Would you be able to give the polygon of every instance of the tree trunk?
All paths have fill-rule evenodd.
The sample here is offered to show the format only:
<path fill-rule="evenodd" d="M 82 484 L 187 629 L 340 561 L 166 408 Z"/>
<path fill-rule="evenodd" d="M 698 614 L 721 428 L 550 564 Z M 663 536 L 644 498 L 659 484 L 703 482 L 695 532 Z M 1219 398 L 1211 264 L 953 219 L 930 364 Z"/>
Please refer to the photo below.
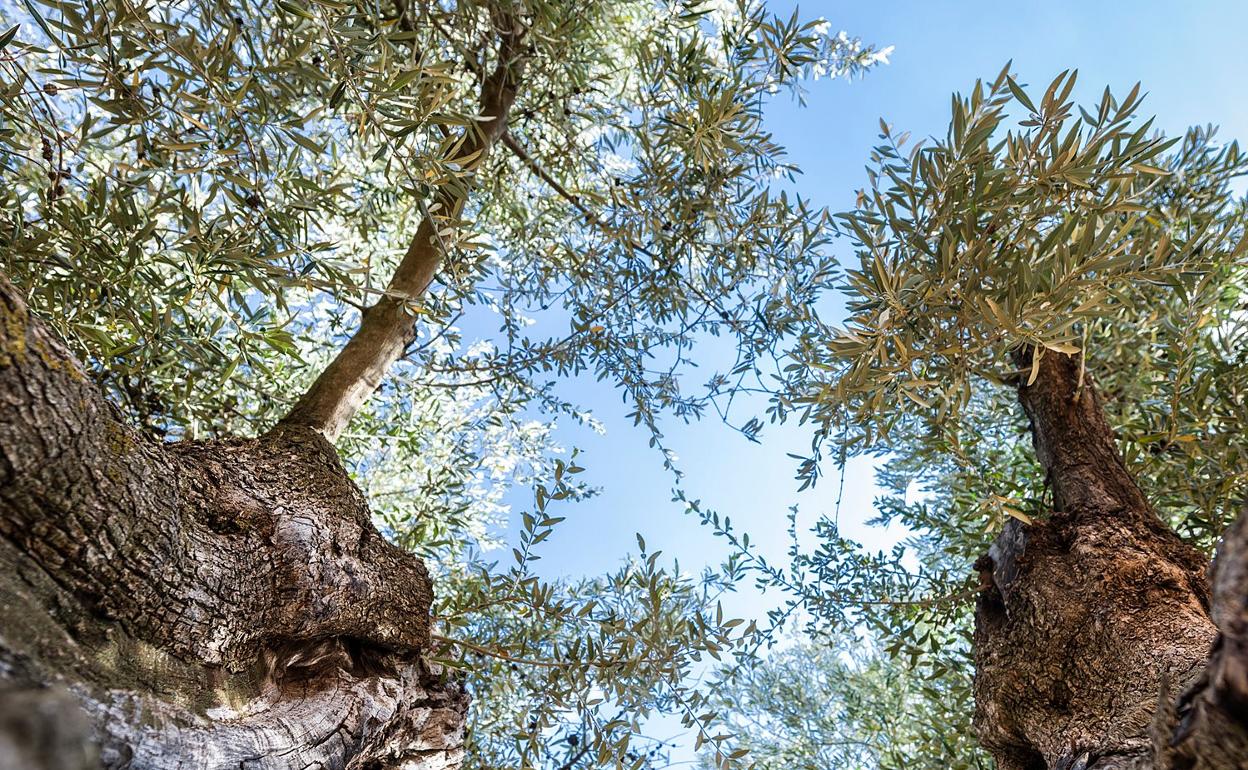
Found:
<path fill-rule="evenodd" d="M 409 304 L 424 294 L 442 258 L 436 230 L 459 216 L 471 184 L 471 174 L 437 192 L 435 217 L 425 217 L 382 298 L 365 313 L 355 335 L 276 429 L 259 439 L 160 444 L 131 430 L 89 382 L 79 365 L 29 312 L 12 287 L 0 276 L 0 735 L 0 768 L 185 768 L 404 768 L 437 770 L 459 767 L 467 694 L 422 657 L 429 644 L 430 581 L 422 562 L 385 541 L 372 526 L 367 504 L 344 470 L 331 445 L 415 336 Z M 525 29 L 516 16 L 495 8 L 490 17 L 498 37 L 495 68 L 481 75 L 480 119 L 461 134 L 448 159 L 472 173 L 505 130 L 523 70 Z"/>
<path fill-rule="evenodd" d="M 373 527 L 365 500 L 323 435 L 306 427 L 284 425 L 260 439 L 161 444 L 130 429 L 57 340 L 27 309 L 12 286 L 0 277 L 0 767 L 7 768 L 449 768 L 460 762 L 466 694 L 422 656 L 429 642 L 431 583 L 422 562 L 385 541 Z"/>
<path fill-rule="evenodd" d="M 1034 383 L 1019 385 L 1019 398 L 1030 420 L 1034 446 L 1053 493 L 1055 511 L 1030 526 L 1011 520 L 978 565 L 986 586 L 976 606 L 976 729 L 983 744 L 994 754 L 1001 770 L 1248 768 L 1248 525 L 1243 518 L 1226 533 L 1211 575 L 1205 558 L 1161 522 L 1121 460 L 1091 380 L 1081 377 L 1079 358 L 1048 351 L 1041 356 Z M 1016 354 L 1021 369 L 1031 369 L 1031 349 Z"/>

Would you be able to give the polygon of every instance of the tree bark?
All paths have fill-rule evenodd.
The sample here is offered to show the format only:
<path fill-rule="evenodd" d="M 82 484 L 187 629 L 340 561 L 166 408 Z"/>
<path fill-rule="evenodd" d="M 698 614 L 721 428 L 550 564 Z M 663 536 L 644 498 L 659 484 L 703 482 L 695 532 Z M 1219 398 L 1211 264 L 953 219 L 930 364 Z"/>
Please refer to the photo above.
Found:
<path fill-rule="evenodd" d="M 461 686 L 422 658 L 429 643 L 430 581 L 422 562 L 385 541 L 373 527 L 365 500 L 323 435 L 298 425 L 284 425 L 260 439 L 161 444 L 129 428 L 60 343 L 28 310 L 14 288 L 0 277 L 0 767 L 235 768 L 448 768 L 459 764 L 466 697 Z"/>
<path fill-rule="evenodd" d="M 976 610 L 975 661 L 976 728 L 983 745 L 992 752 L 1002 770 L 1216 769 L 1248 767 L 1248 523 L 1243 519 L 1226 533 L 1211 579 L 1206 558 L 1161 522 L 1122 461 L 1091 378 L 1082 377 L 1080 358 L 1049 351 L 1041 355 L 1034 383 L 1019 385 L 1019 399 L 1028 417 L 1036 453 L 1053 493 L 1055 511 L 1028 526 L 1012 519 L 977 566 L 985 580 Z M 1021 348 L 1015 358 L 1022 370 L 1031 370 L 1033 350 Z"/>
<path fill-rule="evenodd" d="M 473 172 L 504 131 L 520 80 L 525 29 L 511 13 L 492 13 L 499 42 L 495 69 L 482 77 L 478 124 L 465 129 L 448 159 L 470 174 L 440 189 L 382 298 L 365 312 L 355 335 L 276 429 L 259 439 L 162 445 L 131 430 L 52 335 L 30 314 L 12 286 L 0 277 L 0 747 L 0 767 L 226 768 L 454 768 L 461 764 L 466 693 L 422 656 L 429 643 L 430 580 L 421 561 L 386 542 L 373 527 L 366 501 L 347 475 L 331 445 L 415 335 L 409 304 L 425 291 L 442 259 L 437 230 L 460 215 Z"/>

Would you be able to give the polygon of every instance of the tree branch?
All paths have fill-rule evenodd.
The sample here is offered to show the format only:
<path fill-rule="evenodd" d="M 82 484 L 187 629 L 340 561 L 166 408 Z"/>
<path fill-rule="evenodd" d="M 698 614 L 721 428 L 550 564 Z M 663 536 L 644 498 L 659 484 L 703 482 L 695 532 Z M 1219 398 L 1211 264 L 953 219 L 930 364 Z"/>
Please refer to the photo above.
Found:
<path fill-rule="evenodd" d="M 501 138 L 503 143 L 531 172 L 548 185 L 561 197 L 575 208 L 589 221 L 599 227 L 605 229 L 606 225 L 601 220 L 598 215 L 583 204 L 579 197 L 569 191 L 553 177 L 524 149 L 510 132 L 504 132 Z"/>
<path fill-rule="evenodd" d="M 1036 455 L 1053 487 L 1055 510 L 1078 511 L 1101 514 L 1132 512 L 1151 515 L 1150 504 L 1123 463 L 1117 448 L 1114 435 L 1105 418 L 1095 386 L 1082 381 L 1080 356 L 1026 346 L 1015 351 L 1014 358 L 1020 369 L 1029 372 L 1035 367 L 1034 382 L 1026 384 L 1028 377 L 1025 373 L 1019 386 L 1019 399 L 1030 420 Z"/>
<path fill-rule="evenodd" d="M 471 176 L 463 184 L 445 185 L 435 194 L 434 217 L 427 212 L 382 297 L 362 314 L 359 329 L 284 419 L 284 423 L 312 428 L 333 442 L 370 395 L 379 387 L 389 367 L 402 356 L 404 349 L 416 336 L 411 304 L 425 293 L 444 257 L 437 231 L 442 221 L 454 221 L 467 201 Z M 480 121 L 465 130 L 449 162 L 460 165 L 469 175 L 480 166 L 506 128 L 508 117 L 520 87 L 524 61 L 522 44 L 526 31 L 515 16 L 500 12 L 492 16 L 500 38 L 497 66 L 482 82 L 479 104 Z"/>

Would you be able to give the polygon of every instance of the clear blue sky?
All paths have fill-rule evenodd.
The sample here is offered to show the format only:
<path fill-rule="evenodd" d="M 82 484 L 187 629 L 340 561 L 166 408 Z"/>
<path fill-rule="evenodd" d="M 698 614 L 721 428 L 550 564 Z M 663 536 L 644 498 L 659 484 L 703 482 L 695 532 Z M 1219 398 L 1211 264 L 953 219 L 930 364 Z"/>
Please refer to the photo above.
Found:
<path fill-rule="evenodd" d="M 880 3 L 802 2 L 802 16 L 827 18 L 834 27 L 877 44 L 896 46 L 891 63 L 854 82 L 822 80 L 811 84 L 805 109 L 782 99 L 770 105 L 769 126 L 805 172 L 797 187 L 817 204 L 842 209 L 852 206 L 881 119 L 918 137 L 944 133 L 952 91 L 966 91 L 977 77 L 992 78 L 1011 58 L 1021 81 L 1043 86 L 1064 68 L 1079 68 L 1079 100 L 1092 102 L 1106 85 L 1123 94 L 1138 80 L 1149 95 L 1143 108 L 1167 134 L 1180 132 L 1190 124 L 1220 124 L 1222 139 L 1248 141 L 1248 1 L 1068 0 L 1033 2 L 1002 0 L 902 0 Z M 592 410 L 608 429 L 605 437 L 568 427 L 559 434 L 563 444 L 582 448 L 589 482 L 603 489 L 599 498 L 558 511 L 569 518 L 554 533 L 539 565 L 547 575 L 597 574 L 613 567 L 636 545 L 633 533 L 641 531 L 651 549 L 662 549 L 689 568 L 721 559 L 725 548 L 670 501 L 671 482 L 644 433 L 632 427 L 618 393 L 599 382 L 564 383 L 562 393 Z M 798 495 L 790 452 L 800 453 L 809 443 L 809 433 L 795 426 L 765 431 L 759 447 L 714 420 L 689 426 L 669 420 L 665 432 L 687 475 L 685 488 L 730 517 L 773 556 L 783 555 L 785 515 L 789 505 L 800 504 L 804 522 L 833 507 L 837 492 L 834 468 L 816 489 Z M 871 517 L 875 493 L 869 461 L 850 464 L 840 520 L 851 535 L 878 548 L 898 535 L 869 530 L 861 524 Z M 762 612 L 771 602 L 751 595 L 738 598 L 737 614 Z M 790 13 L 793 3 L 774 2 L 776 12 Z M 531 504 L 527 495 L 513 500 L 518 510 Z M 688 759 L 684 750 L 672 759 Z"/>

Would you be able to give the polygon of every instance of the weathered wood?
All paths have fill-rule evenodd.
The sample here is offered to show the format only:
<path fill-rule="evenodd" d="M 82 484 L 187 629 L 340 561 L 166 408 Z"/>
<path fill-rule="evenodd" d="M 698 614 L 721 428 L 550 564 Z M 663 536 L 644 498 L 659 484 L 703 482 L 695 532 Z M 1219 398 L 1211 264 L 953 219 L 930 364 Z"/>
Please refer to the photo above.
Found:
<path fill-rule="evenodd" d="M 463 689 L 421 661 L 429 639 L 430 581 L 422 562 L 385 541 L 372 525 L 367 505 L 326 439 L 313 429 L 286 425 L 259 439 L 161 444 L 128 428 L 60 343 L 28 311 L 12 286 L 0 279 L 0 732 L 0 766 L 59 767 L 77 750 L 88 767 L 92 753 L 107 767 L 438 768 L 457 765 L 462 752 Z"/>
<path fill-rule="evenodd" d="M 1035 383 L 1019 385 L 1019 398 L 1029 418 L 1036 452 L 1053 490 L 1056 510 L 1030 526 L 1012 520 L 977 566 L 985 578 L 976 613 L 975 656 L 976 730 L 1003 770 L 1079 770 L 1200 768 L 1223 770 L 1248 767 L 1248 742 L 1244 742 L 1246 710 L 1235 705 L 1248 690 L 1245 612 L 1248 554 L 1243 520 L 1227 536 L 1211 596 L 1206 559 L 1161 522 L 1121 460 L 1090 377 L 1082 377 L 1077 357 L 1049 352 L 1040 359 Z M 1031 369 L 1030 350 L 1019 353 L 1020 368 Z"/>

